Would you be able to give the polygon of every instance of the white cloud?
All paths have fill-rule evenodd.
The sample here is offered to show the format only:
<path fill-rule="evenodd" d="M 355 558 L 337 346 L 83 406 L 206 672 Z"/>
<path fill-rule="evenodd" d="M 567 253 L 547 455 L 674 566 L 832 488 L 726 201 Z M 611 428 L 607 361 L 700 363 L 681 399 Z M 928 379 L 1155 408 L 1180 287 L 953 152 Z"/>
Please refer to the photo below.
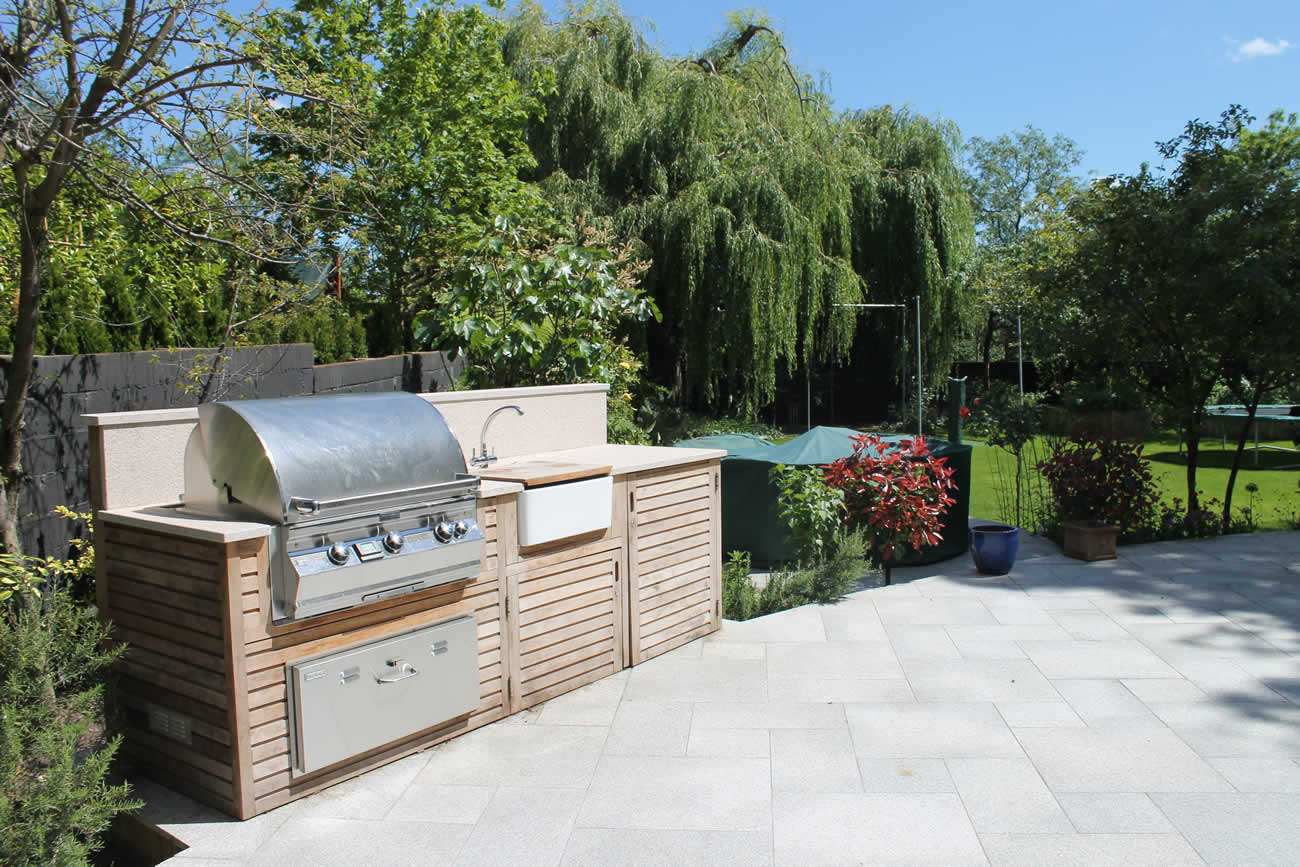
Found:
<path fill-rule="evenodd" d="M 1278 55 L 1292 47 L 1291 43 L 1285 40 L 1270 41 L 1261 37 L 1257 37 L 1246 42 L 1240 42 L 1236 40 L 1227 40 L 1233 46 L 1229 53 L 1229 58 L 1234 62 L 1256 59 L 1262 57 Z"/>

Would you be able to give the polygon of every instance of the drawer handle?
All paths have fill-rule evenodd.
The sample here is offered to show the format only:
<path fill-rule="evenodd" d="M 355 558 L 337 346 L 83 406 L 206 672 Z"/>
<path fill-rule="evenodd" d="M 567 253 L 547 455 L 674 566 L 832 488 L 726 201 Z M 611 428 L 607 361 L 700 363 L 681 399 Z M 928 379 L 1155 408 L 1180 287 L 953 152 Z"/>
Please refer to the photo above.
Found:
<path fill-rule="evenodd" d="M 401 673 L 390 676 L 377 676 L 376 681 L 381 684 L 398 682 L 418 675 L 420 673 L 409 663 L 403 662 L 399 670 Z"/>

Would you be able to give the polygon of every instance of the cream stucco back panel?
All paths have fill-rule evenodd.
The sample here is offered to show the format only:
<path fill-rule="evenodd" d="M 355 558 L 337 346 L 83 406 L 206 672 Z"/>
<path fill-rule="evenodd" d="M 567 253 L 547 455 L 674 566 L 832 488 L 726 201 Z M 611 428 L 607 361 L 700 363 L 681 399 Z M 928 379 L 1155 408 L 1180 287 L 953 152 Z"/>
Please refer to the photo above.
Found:
<path fill-rule="evenodd" d="M 456 436 L 468 463 L 477 448 L 483 423 L 492 412 L 501 406 L 516 405 L 525 412 L 523 416 L 507 411 L 494 417 L 486 434 L 486 442 L 490 452 L 502 459 L 541 452 L 599 445 L 606 443 L 606 401 L 608 386 L 601 384 L 434 393 L 421 395 L 440 411 Z"/>
<path fill-rule="evenodd" d="M 539 452 L 603 445 L 606 441 L 606 384 L 576 385 L 434 393 L 420 395 L 440 410 L 456 436 L 467 463 L 477 447 L 483 422 L 492 411 L 503 405 L 517 405 L 525 412 L 521 417 L 510 411 L 496 416 L 487 433 L 487 445 L 500 459 Z M 92 505 L 97 509 L 115 509 L 177 502 L 184 487 L 184 457 L 186 444 L 197 420 L 197 408 L 90 414 L 81 418 L 91 429 Z"/>
<path fill-rule="evenodd" d="M 95 509 L 118 508 L 177 502 L 184 487 L 184 459 L 186 444 L 197 422 L 197 408 L 171 410 L 97 414 L 95 418 L 104 423 L 92 423 L 89 417 L 83 417 L 92 428 L 98 428 L 98 433 L 90 438 L 92 476 L 92 505 Z"/>

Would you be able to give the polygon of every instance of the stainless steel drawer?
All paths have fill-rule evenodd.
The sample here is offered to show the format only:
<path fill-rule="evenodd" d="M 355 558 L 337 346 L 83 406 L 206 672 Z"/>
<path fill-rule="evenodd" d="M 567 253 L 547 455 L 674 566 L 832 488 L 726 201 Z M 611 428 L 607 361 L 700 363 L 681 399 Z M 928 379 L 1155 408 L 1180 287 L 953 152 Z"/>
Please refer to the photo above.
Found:
<path fill-rule="evenodd" d="M 287 665 L 295 774 L 311 772 L 472 711 L 479 703 L 477 623 L 472 616 L 464 616 L 435 625 Z"/>

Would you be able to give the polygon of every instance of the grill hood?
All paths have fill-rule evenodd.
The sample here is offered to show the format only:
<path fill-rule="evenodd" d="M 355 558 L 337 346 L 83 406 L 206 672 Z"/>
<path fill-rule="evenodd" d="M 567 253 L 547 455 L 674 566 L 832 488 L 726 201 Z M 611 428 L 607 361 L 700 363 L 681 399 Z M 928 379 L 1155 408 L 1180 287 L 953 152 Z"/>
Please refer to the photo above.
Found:
<path fill-rule="evenodd" d="M 200 507 L 239 502 L 273 521 L 291 523 L 311 517 L 361 510 L 374 503 L 391 502 L 429 493 L 465 477 L 466 463 L 456 439 L 438 410 L 416 394 L 398 392 L 317 396 L 208 403 L 199 406 L 199 423 L 186 451 L 186 504 Z"/>

